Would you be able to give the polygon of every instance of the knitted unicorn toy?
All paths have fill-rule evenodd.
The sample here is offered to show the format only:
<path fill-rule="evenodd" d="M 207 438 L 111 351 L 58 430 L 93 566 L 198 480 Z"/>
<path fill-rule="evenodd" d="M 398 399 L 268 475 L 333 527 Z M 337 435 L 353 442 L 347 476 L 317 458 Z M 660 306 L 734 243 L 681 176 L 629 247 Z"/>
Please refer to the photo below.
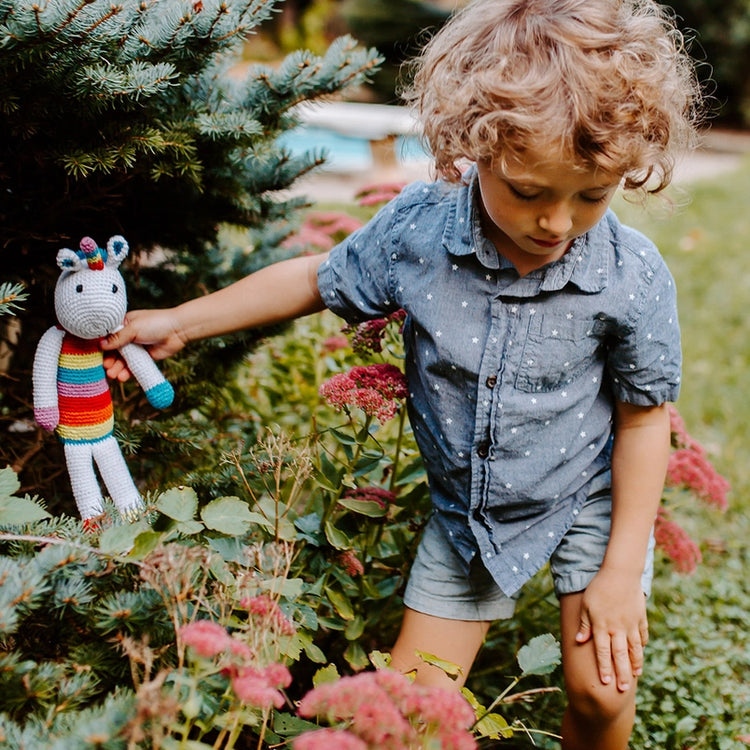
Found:
<path fill-rule="evenodd" d="M 103 499 L 94 469 L 95 462 L 114 504 L 123 515 L 131 518 L 142 503 L 113 433 L 114 422 L 112 401 L 103 366 L 103 357 L 98 340 L 122 327 L 127 307 L 125 283 L 118 269 L 130 248 L 122 236 L 112 236 L 105 251 L 89 237 L 82 238 L 79 252 L 64 248 L 57 253 L 57 264 L 62 270 L 55 289 L 55 307 L 58 324 L 45 332 L 37 347 L 33 369 L 34 412 L 37 423 L 46 430 L 56 430 L 63 445 L 72 488 L 78 509 L 85 523 L 103 513 Z M 130 343 L 121 349 L 120 353 L 154 407 L 165 408 L 173 402 L 173 389 L 161 374 L 148 353 L 139 345 Z"/>

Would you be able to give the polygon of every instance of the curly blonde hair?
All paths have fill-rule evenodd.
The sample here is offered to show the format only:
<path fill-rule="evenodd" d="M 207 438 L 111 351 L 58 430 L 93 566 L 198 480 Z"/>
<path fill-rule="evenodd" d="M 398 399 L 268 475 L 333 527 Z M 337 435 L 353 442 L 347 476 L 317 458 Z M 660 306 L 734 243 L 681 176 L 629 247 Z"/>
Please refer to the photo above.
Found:
<path fill-rule="evenodd" d="M 483 161 L 502 167 L 530 151 L 549 153 L 552 158 L 624 176 L 624 188 L 656 193 L 670 183 L 676 154 L 695 144 L 701 95 L 692 64 L 672 16 L 653 0 L 475 0 L 454 16 L 427 44 L 414 63 L 412 84 L 402 95 L 417 108 L 438 175 L 452 182 L 460 181 L 460 160 Z"/>

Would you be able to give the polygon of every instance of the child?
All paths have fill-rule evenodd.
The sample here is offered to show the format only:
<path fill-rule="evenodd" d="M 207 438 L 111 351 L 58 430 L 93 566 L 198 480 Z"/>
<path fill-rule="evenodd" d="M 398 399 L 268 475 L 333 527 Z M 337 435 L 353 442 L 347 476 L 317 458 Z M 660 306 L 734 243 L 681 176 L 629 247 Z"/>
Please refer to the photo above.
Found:
<path fill-rule="evenodd" d="M 492 620 L 511 617 L 518 589 L 549 560 L 561 609 L 561 638 L 568 705 L 561 725 L 565 750 L 626 749 L 634 720 L 635 688 L 647 639 L 646 605 L 652 566 L 651 530 L 662 491 L 670 439 L 666 403 L 678 397 L 681 353 L 673 281 L 656 249 L 645 237 L 620 224 L 608 207 L 617 188 L 656 193 L 669 183 L 674 155 L 691 141 L 698 93 L 676 29 L 653 0 L 480 0 L 456 15 L 429 43 L 419 60 L 408 99 L 418 107 L 441 180 L 412 185 L 331 253 L 272 265 L 222 290 L 167 310 L 130 312 L 126 327 L 103 345 L 108 350 L 139 341 L 158 359 L 170 356 L 192 340 L 303 316 L 328 307 L 351 322 L 380 317 L 403 307 L 410 419 L 427 469 L 434 512 L 424 534 L 406 589 L 403 627 L 392 653 L 394 669 L 415 670 L 420 683 L 453 684 L 440 670 L 421 664 L 414 651 L 433 653 L 468 672 Z M 110 360 L 109 375 L 125 379 L 128 371 Z"/>

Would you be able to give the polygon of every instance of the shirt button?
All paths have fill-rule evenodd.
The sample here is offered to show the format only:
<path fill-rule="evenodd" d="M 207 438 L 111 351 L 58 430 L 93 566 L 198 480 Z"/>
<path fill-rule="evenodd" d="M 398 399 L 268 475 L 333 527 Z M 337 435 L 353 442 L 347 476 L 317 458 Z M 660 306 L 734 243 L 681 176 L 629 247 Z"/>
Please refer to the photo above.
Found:
<path fill-rule="evenodd" d="M 480 458 L 485 459 L 489 454 L 489 448 L 487 444 L 483 444 L 477 447 L 477 454 Z"/>
<path fill-rule="evenodd" d="M 486 385 L 489 389 L 494 388 L 497 383 L 497 377 L 495 376 L 489 376 L 486 380 Z"/>

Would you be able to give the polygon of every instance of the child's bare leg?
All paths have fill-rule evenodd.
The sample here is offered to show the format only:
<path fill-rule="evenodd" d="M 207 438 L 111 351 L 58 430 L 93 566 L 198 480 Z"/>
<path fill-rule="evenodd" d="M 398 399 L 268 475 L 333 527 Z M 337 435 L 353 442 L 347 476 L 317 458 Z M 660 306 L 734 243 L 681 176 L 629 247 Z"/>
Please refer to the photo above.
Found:
<path fill-rule="evenodd" d="M 630 689 L 624 693 L 618 690 L 614 680 L 608 685 L 602 684 L 599 678 L 592 639 L 581 645 L 574 640 L 579 626 L 580 607 L 582 592 L 561 597 L 561 629 L 563 665 L 568 705 L 564 714 L 561 733 L 563 750 L 626 750 L 634 722 L 636 679 L 632 680 Z"/>
<path fill-rule="evenodd" d="M 463 685 L 476 655 L 482 645 L 491 622 L 481 621 L 452 620 L 425 614 L 406 608 L 399 636 L 392 650 L 391 668 L 404 673 L 416 670 L 416 683 L 423 685 L 457 689 Z M 415 655 L 416 651 L 424 652 L 459 666 L 462 671 L 458 679 L 453 680 L 440 668 L 427 664 Z"/>

